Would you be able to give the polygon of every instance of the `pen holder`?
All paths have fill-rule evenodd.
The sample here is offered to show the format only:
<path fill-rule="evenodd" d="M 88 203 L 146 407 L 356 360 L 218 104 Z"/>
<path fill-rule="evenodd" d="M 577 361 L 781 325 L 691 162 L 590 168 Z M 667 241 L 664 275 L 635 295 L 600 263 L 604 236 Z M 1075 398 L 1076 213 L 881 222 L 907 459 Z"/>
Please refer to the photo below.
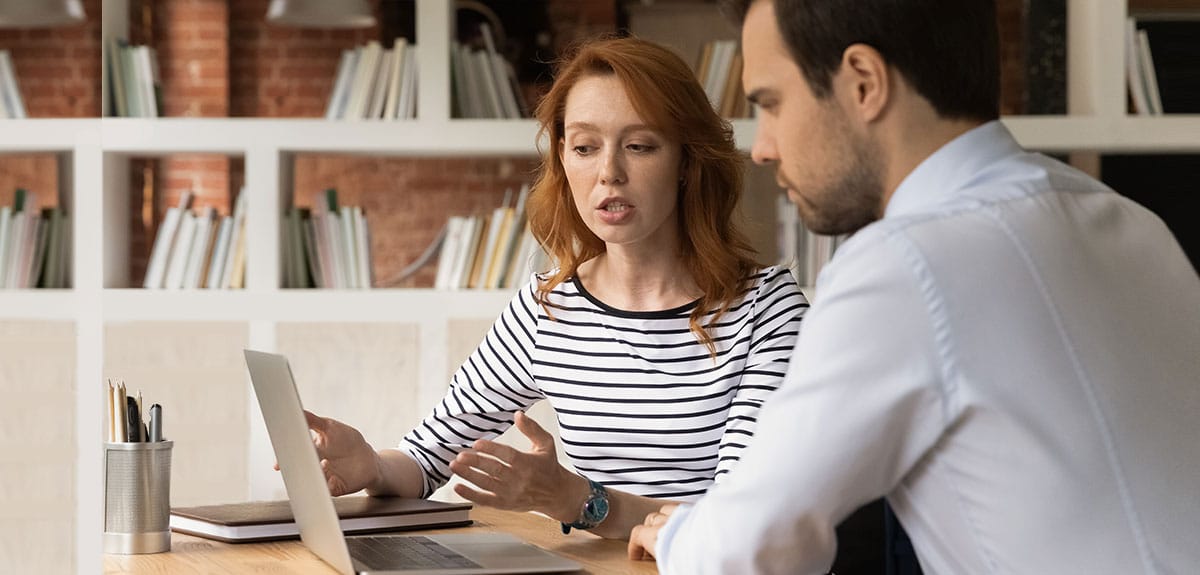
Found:
<path fill-rule="evenodd" d="M 170 550 L 169 514 L 170 510 L 170 472 L 173 441 L 154 442 L 105 443 L 104 473 L 105 479 L 105 498 L 103 548 L 105 553 L 120 554 L 158 553 Z"/>

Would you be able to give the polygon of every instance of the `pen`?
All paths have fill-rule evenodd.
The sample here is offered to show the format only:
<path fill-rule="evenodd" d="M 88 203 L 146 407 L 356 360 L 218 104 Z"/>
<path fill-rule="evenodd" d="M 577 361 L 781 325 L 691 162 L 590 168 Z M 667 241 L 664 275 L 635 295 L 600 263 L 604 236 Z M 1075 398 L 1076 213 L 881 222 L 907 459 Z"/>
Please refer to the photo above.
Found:
<path fill-rule="evenodd" d="M 131 396 L 127 396 L 126 401 L 126 411 L 127 415 L 126 424 L 126 441 L 131 442 L 141 442 L 142 427 L 141 420 L 136 399 Z"/>
<path fill-rule="evenodd" d="M 149 410 L 149 417 L 150 421 L 149 426 L 148 441 L 153 442 L 158 442 L 163 440 L 162 435 L 162 407 L 158 404 L 153 404 Z"/>
<path fill-rule="evenodd" d="M 145 442 L 148 440 L 148 435 L 145 424 L 146 420 L 143 408 L 142 394 L 139 389 L 136 396 L 136 403 L 138 416 L 138 420 L 142 423 L 139 424 L 138 430 L 139 436 L 132 441 Z"/>

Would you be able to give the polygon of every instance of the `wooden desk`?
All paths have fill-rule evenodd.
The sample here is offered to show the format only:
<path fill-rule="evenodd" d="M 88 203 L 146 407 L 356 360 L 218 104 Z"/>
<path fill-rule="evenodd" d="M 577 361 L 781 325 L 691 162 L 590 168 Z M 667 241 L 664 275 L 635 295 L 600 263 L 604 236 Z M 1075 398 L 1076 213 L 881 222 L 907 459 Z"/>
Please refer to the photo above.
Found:
<path fill-rule="evenodd" d="M 171 552 L 143 555 L 104 555 L 104 575 L 169 575 L 248 574 L 331 575 L 337 573 L 313 554 L 297 540 L 257 543 L 230 544 L 173 532 Z M 436 530 L 430 532 L 445 533 L 489 531 L 510 533 L 530 543 L 578 562 L 584 566 L 582 573 L 605 574 L 656 574 L 657 570 L 653 561 L 631 561 L 626 559 L 626 542 L 601 539 L 590 534 L 573 531 L 569 536 L 562 535 L 559 524 L 537 515 L 504 511 L 483 507 L 476 507 L 470 512 L 475 524 L 469 527 Z"/>

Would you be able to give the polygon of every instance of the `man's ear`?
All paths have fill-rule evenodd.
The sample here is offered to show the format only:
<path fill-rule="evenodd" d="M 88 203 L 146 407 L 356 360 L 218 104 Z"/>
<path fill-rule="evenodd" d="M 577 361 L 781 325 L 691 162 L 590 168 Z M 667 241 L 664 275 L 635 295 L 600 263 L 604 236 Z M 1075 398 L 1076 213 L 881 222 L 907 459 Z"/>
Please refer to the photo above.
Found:
<path fill-rule="evenodd" d="M 875 48 L 864 44 L 853 44 L 844 51 L 840 68 L 835 76 L 838 90 L 842 95 L 843 103 L 848 105 L 847 111 L 855 115 L 864 123 L 869 123 L 877 120 L 889 103 L 894 87 L 892 83 L 887 62 Z"/>

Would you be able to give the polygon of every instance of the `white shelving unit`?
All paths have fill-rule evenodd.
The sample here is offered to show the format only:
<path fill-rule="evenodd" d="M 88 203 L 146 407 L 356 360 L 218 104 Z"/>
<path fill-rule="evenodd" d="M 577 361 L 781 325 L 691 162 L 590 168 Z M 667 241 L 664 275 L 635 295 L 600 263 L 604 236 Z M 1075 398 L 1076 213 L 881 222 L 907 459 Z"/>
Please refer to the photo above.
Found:
<path fill-rule="evenodd" d="M 276 322 L 416 322 L 424 337 L 444 336 L 448 320 L 495 317 L 511 297 L 508 291 L 448 292 L 429 290 L 285 290 L 280 288 L 280 215 L 291 200 L 292 155 L 315 152 L 399 156 L 535 156 L 537 126 L 530 120 L 459 120 L 450 118 L 449 44 L 454 15 L 449 0 L 417 0 L 417 35 L 421 44 L 418 118 L 410 122 L 331 122 L 322 120 L 196 119 L 0 120 L 0 154 L 46 152 L 61 156 L 61 202 L 71 207 L 74 229 L 73 288 L 69 290 L 0 292 L 0 320 L 74 321 L 77 329 L 76 375 L 75 564 L 79 573 L 99 572 L 102 499 L 99 431 L 103 428 L 104 326 L 110 322 L 165 321 L 235 321 L 248 323 L 250 346 L 274 349 Z M 129 158 L 181 153 L 212 153 L 244 158 L 248 198 L 247 288 L 235 291 L 151 291 L 129 288 L 138 281 L 128 276 Z M 1060 117 L 1010 117 L 1003 120 L 1027 148 L 1051 152 L 1200 152 L 1200 116 L 1133 117 L 1126 114 L 1123 41 L 1126 0 L 1069 0 L 1069 115 Z M 104 0 L 104 36 L 126 34 L 126 0 Z M 270 449 L 255 409 L 251 409 L 250 456 L 261 458 Z M 420 377 L 439 379 L 447 351 L 435 348 L 423 358 Z M 737 146 L 748 152 L 754 138 L 754 120 L 734 121 Z M 263 469 L 251 474 L 252 496 L 268 494 L 276 479 Z"/>

